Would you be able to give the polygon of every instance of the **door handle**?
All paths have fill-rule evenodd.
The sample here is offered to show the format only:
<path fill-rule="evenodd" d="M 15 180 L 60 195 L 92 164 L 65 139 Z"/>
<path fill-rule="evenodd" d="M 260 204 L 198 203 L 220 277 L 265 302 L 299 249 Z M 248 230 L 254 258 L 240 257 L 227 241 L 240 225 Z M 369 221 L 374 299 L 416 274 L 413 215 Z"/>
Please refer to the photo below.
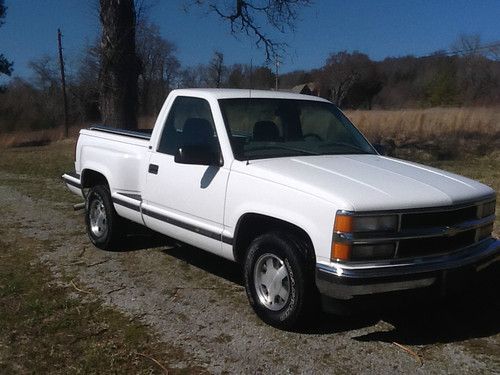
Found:
<path fill-rule="evenodd" d="M 149 164 L 148 172 L 152 174 L 158 174 L 159 166 L 155 164 Z"/>

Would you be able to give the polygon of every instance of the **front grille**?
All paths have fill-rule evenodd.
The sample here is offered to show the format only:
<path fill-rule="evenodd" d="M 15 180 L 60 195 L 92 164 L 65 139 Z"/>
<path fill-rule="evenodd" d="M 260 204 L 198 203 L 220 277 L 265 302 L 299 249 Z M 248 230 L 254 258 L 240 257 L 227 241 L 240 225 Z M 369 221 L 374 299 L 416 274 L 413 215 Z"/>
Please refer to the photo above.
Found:
<path fill-rule="evenodd" d="M 477 218 L 477 205 L 457 209 L 434 212 L 408 213 L 402 214 L 401 221 L 401 231 L 423 228 L 451 226 Z"/>
<path fill-rule="evenodd" d="M 397 258 L 422 257 L 422 256 L 437 255 L 454 251 L 467 246 L 471 245 L 475 242 L 476 234 L 476 230 L 472 229 L 449 237 L 439 236 L 427 238 L 416 238 L 399 241 L 399 245 L 397 253 Z"/>
<path fill-rule="evenodd" d="M 474 228 L 450 235 L 451 234 L 437 235 L 432 237 L 420 238 L 416 234 L 415 238 L 400 240 L 396 254 L 396 258 L 406 258 L 436 255 L 452 252 L 471 245 L 481 239 L 485 238 L 482 233 L 492 225 L 488 225 L 481 229 Z M 465 207 L 453 208 L 445 208 L 440 211 L 416 212 L 410 212 L 401 214 L 400 232 L 414 232 L 430 230 L 434 228 L 448 228 L 462 225 L 479 220 L 479 204 L 474 204 Z"/>
<path fill-rule="evenodd" d="M 353 251 L 365 247 L 370 251 L 361 259 L 354 257 L 351 261 L 380 260 L 418 258 L 452 253 L 478 243 L 491 237 L 495 214 L 495 200 L 491 198 L 486 198 L 479 201 L 465 205 L 434 208 L 420 208 L 412 210 L 384 211 L 373 213 L 368 211 L 362 212 L 345 212 L 341 214 L 355 217 L 398 216 L 398 230 L 386 231 L 361 232 L 351 231 L 334 231 L 334 240 L 352 247 Z M 394 245 L 394 250 L 391 255 L 384 253 L 382 258 L 376 256 L 386 249 L 388 245 Z"/>

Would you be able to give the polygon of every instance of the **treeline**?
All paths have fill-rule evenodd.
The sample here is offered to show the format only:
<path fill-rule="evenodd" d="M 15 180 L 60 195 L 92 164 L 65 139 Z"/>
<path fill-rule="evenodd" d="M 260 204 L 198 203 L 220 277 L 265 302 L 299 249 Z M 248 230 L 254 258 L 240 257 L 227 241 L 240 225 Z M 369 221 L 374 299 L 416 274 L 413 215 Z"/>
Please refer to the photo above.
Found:
<path fill-rule="evenodd" d="M 177 48 L 175 44 L 161 36 L 157 26 L 148 22 L 141 22 L 137 28 L 137 51 L 139 58 L 139 117 L 154 116 L 159 110 L 166 96 L 172 89 L 187 87 L 210 87 L 274 89 L 278 78 L 279 90 L 291 90 L 325 97 L 343 108 L 355 109 L 422 108 L 440 106 L 492 106 L 500 104 L 500 65 L 498 48 L 483 48 L 478 36 L 461 37 L 454 45 L 451 53 L 439 52 L 429 56 L 419 57 L 410 56 L 373 61 L 365 54 L 358 52 L 339 52 L 331 54 L 321 68 L 308 71 L 296 71 L 276 76 L 270 66 L 251 66 L 247 64 L 225 64 L 223 52 L 216 51 L 209 62 L 192 67 L 182 67 L 177 57 Z M 63 110 L 59 68 L 56 56 L 44 56 L 30 63 L 32 75 L 29 79 L 15 78 L 0 91 L 0 132 L 9 132 L 17 130 L 35 130 L 56 127 L 62 124 Z M 67 88 L 71 123 L 83 124 L 100 121 L 99 100 L 99 76 L 100 72 L 99 45 L 87 47 L 73 70 L 67 76 Z"/>

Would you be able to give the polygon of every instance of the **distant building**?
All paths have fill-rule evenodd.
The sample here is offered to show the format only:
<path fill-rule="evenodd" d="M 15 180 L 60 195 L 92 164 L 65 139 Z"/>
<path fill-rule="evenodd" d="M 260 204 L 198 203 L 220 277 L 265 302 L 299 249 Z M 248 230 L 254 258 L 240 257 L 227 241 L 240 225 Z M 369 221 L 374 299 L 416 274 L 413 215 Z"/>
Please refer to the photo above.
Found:
<path fill-rule="evenodd" d="M 292 92 L 307 95 L 317 96 L 321 96 L 321 90 L 319 84 L 315 82 L 311 82 L 302 84 L 296 86 L 291 89 Z"/>

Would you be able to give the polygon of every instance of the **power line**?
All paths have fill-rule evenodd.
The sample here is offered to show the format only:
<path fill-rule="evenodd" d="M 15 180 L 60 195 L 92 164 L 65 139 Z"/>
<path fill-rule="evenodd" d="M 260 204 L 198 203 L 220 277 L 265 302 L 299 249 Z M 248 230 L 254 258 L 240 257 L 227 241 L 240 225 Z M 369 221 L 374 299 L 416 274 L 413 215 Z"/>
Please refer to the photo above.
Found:
<path fill-rule="evenodd" d="M 428 53 L 423 55 L 419 55 L 413 56 L 420 59 L 447 56 L 454 56 L 474 54 L 478 54 L 482 52 L 489 52 L 495 54 L 496 56 L 500 55 L 500 41 L 490 43 L 486 44 L 475 47 L 467 48 L 460 50 L 453 50 L 455 51 L 447 50 L 437 51 L 432 53 Z"/>

